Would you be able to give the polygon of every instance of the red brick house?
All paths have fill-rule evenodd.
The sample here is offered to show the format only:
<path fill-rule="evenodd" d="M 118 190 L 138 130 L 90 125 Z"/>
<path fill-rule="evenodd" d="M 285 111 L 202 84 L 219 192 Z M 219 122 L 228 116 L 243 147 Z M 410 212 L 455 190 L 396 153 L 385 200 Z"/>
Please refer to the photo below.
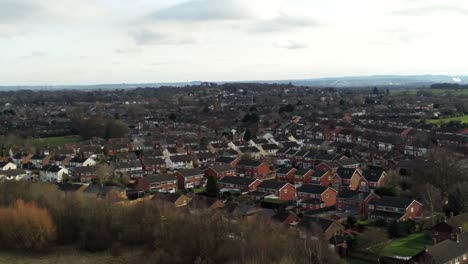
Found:
<path fill-rule="evenodd" d="M 362 176 L 367 180 L 369 187 L 370 190 L 376 189 L 376 188 L 384 186 L 388 181 L 388 177 L 385 171 L 383 170 L 379 170 L 373 169 L 371 170 L 365 170 L 362 172 Z"/>
<path fill-rule="evenodd" d="M 332 188 L 314 184 L 304 184 L 296 190 L 298 198 L 300 201 L 302 208 L 309 210 L 313 210 L 333 206 L 336 204 L 337 191 Z"/>
<path fill-rule="evenodd" d="M 177 190 L 178 184 L 176 176 L 171 174 L 159 174 L 155 175 L 149 175 L 138 179 L 135 188 L 136 190 L 141 191 L 160 192 L 175 193 Z"/>
<path fill-rule="evenodd" d="M 236 166 L 236 170 L 238 173 L 242 175 L 242 174 L 246 177 L 252 177 L 257 178 L 265 176 L 270 173 L 271 173 L 271 171 L 269 167 L 266 163 L 260 161 L 254 160 L 249 160 L 243 159 L 238 162 Z"/>
<path fill-rule="evenodd" d="M 95 179 L 99 170 L 100 166 L 99 165 L 96 165 L 92 166 L 87 166 L 77 167 L 73 169 L 72 175 L 75 179 L 79 179 L 80 182 L 90 182 L 94 179 Z"/>
<path fill-rule="evenodd" d="M 221 156 L 222 157 L 218 157 L 215 161 L 215 164 L 228 164 L 232 167 L 235 168 L 237 164 L 240 160 L 241 159 L 231 157 L 227 157 Z"/>
<path fill-rule="evenodd" d="M 276 179 L 279 181 L 286 181 L 291 182 L 291 178 L 292 179 L 294 174 L 297 170 L 297 169 L 290 167 L 283 167 L 276 171 Z"/>
<path fill-rule="evenodd" d="M 173 174 L 178 178 L 178 188 L 181 189 L 192 189 L 198 187 L 203 186 L 205 181 L 204 174 L 202 170 L 198 168 L 193 168 L 195 169 L 185 169 L 179 170 Z"/>
<path fill-rule="evenodd" d="M 314 172 L 314 170 L 310 169 L 298 169 L 294 174 L 292 178 L 289 182 L 293 183 L 295 187 L 301 186 L 301 185 L 305 184 L 310 183 L 311 179 L 311 176 Z"/>
<path fill-rule="evenodd" d="M 166 173 L 167 171 L 166 162 L 161 158 L 143 158 L 141 161 L 143 168 L 144 171 L 152 171 L 162 173 Z"/>
<path fill-rule="evenodd" d="M 235 169 L 228 164 L 222 164 L 218 165 L 214 165 L 209 167 L 205 170 L 205 175 L 207 176 L 211 176 L 217 178 L 222 178 L 228 176 L 235 176 L 236 172 Z"/>
<path fill-rule="evenodd" d="M 422 209 L 423 205 L 419 201 L 398 197 L 383 196 L 380 198 L 374 199 L 368 203 L 369 217 L 372 220 L 383 220 L 389 222 L 394 220 L 399 221 L 404 221 L 410 219 L 414 219 L 422 214 Z"/>
<path fill-rule="evenodd" d="M 258 185 L 257 190 L 264 193 L 278 197 L 278 199 L 285 201 L 289 201 L 296 200 L 296 191 L 295 187 L 291 184 L 290 183 L 273 180 L 267 180 L 265 181 L 264 181 Z"/>
<path fill-rule="evenodd" d="M 299 218 L 295 213 L 290 212 L 286 212 L 282 211 L 283 212 L 279 212 L 272 217 L 271 218 L 272 221 L 279 223 L 283 225 L 288 226 L 294 223 L 298 222 Z"/>
<path fill-rule="evenodd" d="M 332 184 L 333 179 L 333 175 L 332 171 L 314 171 L 310 176 L 310 183 L 315 184 L 319 184 L 323 186 L 331 186 Z"/>
<path fill-rule="evenodd" d="M 334 236 L 343 234 L 345 227 L 337 222 L 332 220 L 314 217 L 304 216 L 299 222 L 298 226 L 300 235 L 302 238 L 311 239 L 318 239 L 320 235 L 317 231 L 321 232 L 324 239 L 328 241 Z"/>
<path fill-rule="evenodd" d="M 218 184 L 221 188 L 241 191 L 244 192 L 253 191 L 257 190 L 258 185 L 262 182 L 261 181 L 257 179 L 233 176 L 227 176 L 220 179 L 219 178 Z"/>
<path fill-rule="evenodd" d="M 368 183 L 366 179 L 362 177 L 360 170 L 355 168 L 349 168 L 339 167 L 335 174 L 339 178 L 338 182 L 341 188 L 338 190 L 358 190 L 363 192 L 367 192 L 369 190 Z M 337 184 L 337 179 L 335 176 L 332 186 L 335 188 L 339 188 Z"/>

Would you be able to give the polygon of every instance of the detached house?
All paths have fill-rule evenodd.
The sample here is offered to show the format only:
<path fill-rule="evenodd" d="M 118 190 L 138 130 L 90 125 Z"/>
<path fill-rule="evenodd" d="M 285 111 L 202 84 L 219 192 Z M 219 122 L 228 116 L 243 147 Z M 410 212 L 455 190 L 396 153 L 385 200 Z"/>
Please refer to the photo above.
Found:
<path fill-rule="evenodd" d="M 296 200 L 296 191 L 295 187 L 291 184 L 286 182 L 282 182 L 274 180 L 266 180 L 259 184 L 257 188 L 258 192 L 262 192 L 268 194 L 269 199 L 270 198 L 274 198 L 279 199 L 285 201 L 289 201 Z"/>
<path fill-rule="evenodd" d="M 266 163 L 254 160 L 249 160 L 243 159 L 238 162 L 236 166 L 236 171 L 240 174 L 245 176 L 246 177 L 253 177 L 257 178 L 262 177 L 267 175 L 272 172 L 271 171 L 269 167 Z"/>
<path fill-rule="evenodd" d="M 369 214 L 369 218 L 373 220 L 378 220 L 380 219 L 385 221 L 390 222 L 394 220 L 399 221 L 403 221 L 409 219 L 414 219 L 422 214 L 422 209 L 423 205 L 419 201 L 398 197 L 382 196 L 381 198 L 375 199 L 369 202 L 368 207 Z"/>
<path fill-rule="evenodd" d="M 305 184 L 298 188 L 297 189 L 297 193 L 298 199 L 303 209 L 312 210 L 333 206 L 336 204 L 337 191 L 332 188 L 319 185 L 309 184 Z"/>
<path fill-rule="evenodd" d="M 72 167 L 92 166 L 94 165 L 96 165 L 96 161 L 90 158 L 80 157 L 78 157 L 78 156 L 71 159 L 68 165 Z"/>
<path fill-rule="evenodd" d="M 204 172 L 200 169 L 197 168 L 193 169 L 185 169 L 179 170 L 173 174 L 177 177 L 178 184 L 178 188 L 181 189 L 191 189 L 199 187 L 204 185 Z"/>

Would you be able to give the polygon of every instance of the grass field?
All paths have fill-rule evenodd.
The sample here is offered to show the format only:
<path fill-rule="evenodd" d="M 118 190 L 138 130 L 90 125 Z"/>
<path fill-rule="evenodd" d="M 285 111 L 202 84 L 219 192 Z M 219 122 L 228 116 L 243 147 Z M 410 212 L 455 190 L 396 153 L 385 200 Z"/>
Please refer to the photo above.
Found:
<path fill-rule="evenodd" d="M 135 258 L 143 253 L 136 250 L 125 250 L 121 257 L 112 257 L 108 251 L 93 253 L 86 252 L 66 247 L 68 248 L 54 248 L 52 252 L 44 254 L 36 254 L 24 252 L 13 253 L 11 252 L 0 252 L 0 264 L 58 264 L 62 263 L 71 264 L 105 264 L 136 263 Z"/>
<path fill-rule="evenodd" d="M 432 95 L 441 96 L 447 95 L 460 96 L 468 96 L 468 89 L 458 90 L 437 89 L 418 89 L 412 88 L 414 89 L 399 89 L 391 90 L 390 94 L 393 95 L 402 95 L 404 94 L 415 95 L 419 92 L 423 92 L 432 93 Z"/>
<path fill-rule="evenodd" d="M 34 145 L 38 147 L 51 146 L 62 146 L 66 144 L 78 143 L 82 140 L 80 136 L 76 135 L 71 135 L 73 136 L 50 137 L 42 138 L 37 138 L 29 139 L 32 146 L 33 145 Z"/>
<path fill-rule="evenodd" d="M 421 233 L 416 233 L 418 234 L 413 234 L 408 236 L 404 238 L 394 240 L 386 245 L 381 251 L 381 255 L 386 256 L 412 256 L 418 253 L 423 250 L 425 246 L 431 244 L 431 240 L 425 234 Z"/>
<path fill-rule="evenodd" d="M 442 124 L 447 123 L 451 121 L 459 121 L 463 123 L 468 123 L 468 115 L 463 115 L 465 116 L 454 117 L 438 119 L 430 119 L 426 121 L 427 123 L 434 124 Z"/>

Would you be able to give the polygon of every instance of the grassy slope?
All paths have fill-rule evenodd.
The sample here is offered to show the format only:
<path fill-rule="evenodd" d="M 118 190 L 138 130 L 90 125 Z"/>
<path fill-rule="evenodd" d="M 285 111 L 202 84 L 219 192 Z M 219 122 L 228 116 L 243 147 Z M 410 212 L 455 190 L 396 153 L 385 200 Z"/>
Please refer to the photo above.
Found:
<path fill-rule="evenodd" d="M 381 255 L 388 256 L 412 256 L 418 253 L 423 250 L 426 245 L 430 245 L 431 241 L 426 235 L 421 233 L 416 233 L 418 234 L 413 234 L 408 236 L 404 238 L 394 240 L 390 243 L 382 250 Z"/>
<path fill-rule="evenodd" d="M 33 146 L 34 145 L 39 147 L 48 146 L 46 145 L 55 146 L 59 146 L 61 147 L 66 144 L 77 143 L 81 141 L 81 137 L 77 135 L 73 135 L 71 136 L 54 137 L 38 138 L 30 139 Z"/>

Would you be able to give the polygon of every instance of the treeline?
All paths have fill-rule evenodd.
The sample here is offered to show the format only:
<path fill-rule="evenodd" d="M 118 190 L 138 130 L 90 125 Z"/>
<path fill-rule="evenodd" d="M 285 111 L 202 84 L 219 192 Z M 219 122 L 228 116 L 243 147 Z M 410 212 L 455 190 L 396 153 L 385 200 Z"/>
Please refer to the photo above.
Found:
<path fill-rule="evenodd" d="M 152 201 L 145 201 L 131 205 L 115 203 L 92 195 L 73 192 L 61 192 L 56 185 L 26 182 L 2 182 L 0 186 L 0 237 L 0 246 L 5 249 L 40 251 L 52 250 L 56 245 L 78 245 L 82 250 L 91 251 L 110 250 L 111 254 L 118 256 L 126 246 L 140 246 L 143 254 L 134 257 L 129 263 L 336 263 L 340 260 L 328 249 L 327 242 L 322 240 L 302 240 L 295 232 L 265 221 L 255 223 L 240 221 L 235 222 L 227 221 L 226 215 L 221 212 L 200 210 L 194 215 L 172 208 L 159 207 Z"/>
<path fill-rule="evenodd" d="M 118 138 L 127 136 L 130 130 L 128 124 L 120 120 L 112 119 L 107 119 L 99 117 L 95 117 L 86 119 L 82 118 L 73 118 L 73 128 L 75 132 L 81 136 L 84 140 L 90 139 L 94 137 L 98 137 L 107 139 L 114 138 Z"/>
<path fill-rule="evenodd" d="M 438 84 L 433 84 L 429 87 L 432 89 L 446 89 L 450 90 L 455 89 L 468 89 L 468 84 L 462 85 L 464 84 L 452 83 L 436 83 Z"/>

